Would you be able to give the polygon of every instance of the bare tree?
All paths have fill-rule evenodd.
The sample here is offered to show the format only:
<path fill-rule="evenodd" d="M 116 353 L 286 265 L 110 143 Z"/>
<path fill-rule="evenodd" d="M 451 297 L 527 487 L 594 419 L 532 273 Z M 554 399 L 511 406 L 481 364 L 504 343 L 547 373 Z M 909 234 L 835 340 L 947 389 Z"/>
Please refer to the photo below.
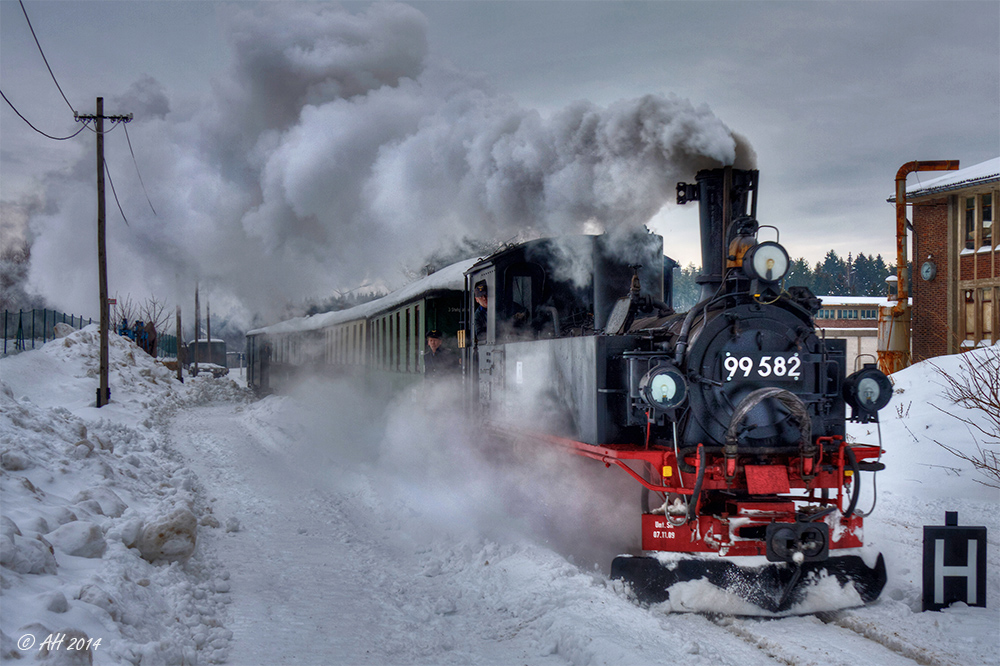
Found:
<path fill-rule="evenodd" d="M 933 365 L 944 381 L 944 395 L 953 403 L 973 412 L 967 415 L 948 412 L 936 406 L 938 410 L 964 423 L 973 435 L 977 450 L 975 454 L 965 452 L 948 445 L 937 442 L 943 448 L 960 458 L 970 463 L 988 479 L 983 484 L 1000 489 L 1000 346 L 996 345 L 960 355 L 960 365 L 956 372 L 950 373 L 938 366 Z M 986 439 L 981 445 L 975 433 Z"/>
<path fill-rule="evenodd" d="M 158 333 L 165 331 L 170 322 L 171 312 L 166 310 L 166 303 L 158 299 L 153 295 L 144 301 L 139 308 L 139 315 L 143 321 L 153 323 L 155 328 Z"/>
<path fill-rule="evenodd" d="M 117 332 L 123 319 L 127 321 L 129 327 L 131 327 L 139 313 L 138 305 L 133 301 L 130 295 L 122 296 L 116 292 L 115 297 L 115 304 L 112 309 L 111 318 L 112 324 Z"/>

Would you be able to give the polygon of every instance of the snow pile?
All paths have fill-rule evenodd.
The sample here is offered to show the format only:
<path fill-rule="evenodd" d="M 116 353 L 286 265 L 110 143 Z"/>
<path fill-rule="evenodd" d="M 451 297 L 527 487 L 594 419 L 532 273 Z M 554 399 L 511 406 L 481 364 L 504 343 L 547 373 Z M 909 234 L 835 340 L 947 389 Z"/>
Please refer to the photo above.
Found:
<path fill-rule="evenodd" d="M 94 663 L 176 664 L 225 662 L 231 633 L 223 626 L 229 601 L 227 570 L 197 546 L 197 532 L 220 524 L 204 499 L 195 476 L 163 442 L 162 426 L 171 413 L 185 405 L 246 395 L 232 381 L 201 378 L 181 385 L 171 372 L 125 338 L 110 336 L 111 404 L 98 411 L 93 406 L 100 349 L 96 325 L 47 343 L 42 349 L 3 360 L 0 387 L 0 497 L 3 511 L 0 545 L 0 582 L 4 610 L 0 623 L 3 659 L 36 655 L 48 635 L 82 636 Z M 73 663 L 68 641 L 51 650 L 48 659 Z"/>

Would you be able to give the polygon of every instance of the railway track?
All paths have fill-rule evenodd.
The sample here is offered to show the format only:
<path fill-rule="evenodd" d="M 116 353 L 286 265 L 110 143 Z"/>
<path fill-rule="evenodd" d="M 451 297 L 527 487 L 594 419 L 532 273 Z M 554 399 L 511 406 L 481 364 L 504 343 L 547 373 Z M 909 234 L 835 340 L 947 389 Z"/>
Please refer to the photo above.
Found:
<path fill-rule="evenodd" d="M 965 666 L 933 648 L 911 642 L 911 637 L 904 637 L 894 632 L 881 630 L 876 624 L 849 613 L 839 612 L 815 616 L 789 617 L 779 619 L 720 617 L 712 618 L 713 623 L 763 652 L 778 663 L 790 666 L 806 666 L 816 664 L 827 666 L 854 666 L 860 663 L 870 663 L 882 666 Z"/>

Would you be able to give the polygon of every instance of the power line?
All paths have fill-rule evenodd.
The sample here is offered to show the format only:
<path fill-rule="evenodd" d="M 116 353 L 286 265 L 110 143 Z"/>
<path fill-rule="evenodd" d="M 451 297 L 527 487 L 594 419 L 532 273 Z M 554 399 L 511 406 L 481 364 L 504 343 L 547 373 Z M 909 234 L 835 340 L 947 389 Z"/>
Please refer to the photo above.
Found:
<path fill-rule="evenodd" d="M 89 125 L 85 123 L 79 130 L 70 136 L 62 137 L 56 137 L 48 134 L 38 129 L 23 115 L 16 108 L 4 94 L 0 91 L 0 96 L 23 121 L 36 132 L 50 139 L 62 141 L 74 138 L 85 129 L 89 129 Z"/>
<path fill-rule="evenodd" d="M 123 126 L 128 144 L 140 183 L 154 216 L 157 216 L 152 204 L 138 168 L 137 162 L 127 130 L 127 127 L 124 123 Z"/>
<path fill-rule="evenodd" d="M 128 222 L 127 218 L 124 213 L 116 192 L 110 172 L 109 166 L 106 160 L 103 161 L 105 171 L 107 174 L 108 178 L 116 203 L 123 218 L 127 226 L 130 226 Z"/>
<path fill-rule="evenodd" d="M 42 48 L 29 19 L 22 0 L 19 0 L 19 2 L 29 28 L 45 64 L 57 88 L 72 112 L 77 113 L 68 100 L 57 80 L 49 64 Z"/>

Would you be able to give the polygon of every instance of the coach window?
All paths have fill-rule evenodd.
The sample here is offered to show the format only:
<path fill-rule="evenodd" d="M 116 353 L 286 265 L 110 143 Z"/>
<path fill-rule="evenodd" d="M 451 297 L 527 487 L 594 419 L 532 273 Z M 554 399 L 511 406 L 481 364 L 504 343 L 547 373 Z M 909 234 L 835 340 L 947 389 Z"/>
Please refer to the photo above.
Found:
<path fill-rule="evenodd" d="M 381 333 L 380 338 L 379 361 L 379 366 L 381 369 L 385 369 L 387 364 L 387 342 L 388 338 L 387 333 L 387 327 L 386 318 L 382 317 L 380 320 L 380 327 Z"/>
<path fill-rule="evenodd" d="M 403 312 L 403 318 L 406 319 L 406 339 L 405 337 L 406 352 L 404 355 L 403 368 L 403 372 L 410 372 L 410 342 L 411 338 L 410 331 L 412 327 L 411 322 L 413 312 L 407 307 Z"/>
<path fill-rule="evenodd" d="M 402 347 L 401 343 L 402 337 L 401 316 L 398 310 L 395 315 L 395 329 L 394 342 L 395 362 L 393 365 L 395 371 L 397 372 L 401 371 L 402 363 Z"/>
<path fill-rule="evenodd" d="M 420 331 L 419 320 L 419 309 L 417 305 L 413 305 L 411 309 L 412 324 L 411 357 L 412 361 L 411 366 L 411 372 L 417 372 L 419 368 L 420 355 L 422 350 L 421 343 L 423 336 Z"/>

